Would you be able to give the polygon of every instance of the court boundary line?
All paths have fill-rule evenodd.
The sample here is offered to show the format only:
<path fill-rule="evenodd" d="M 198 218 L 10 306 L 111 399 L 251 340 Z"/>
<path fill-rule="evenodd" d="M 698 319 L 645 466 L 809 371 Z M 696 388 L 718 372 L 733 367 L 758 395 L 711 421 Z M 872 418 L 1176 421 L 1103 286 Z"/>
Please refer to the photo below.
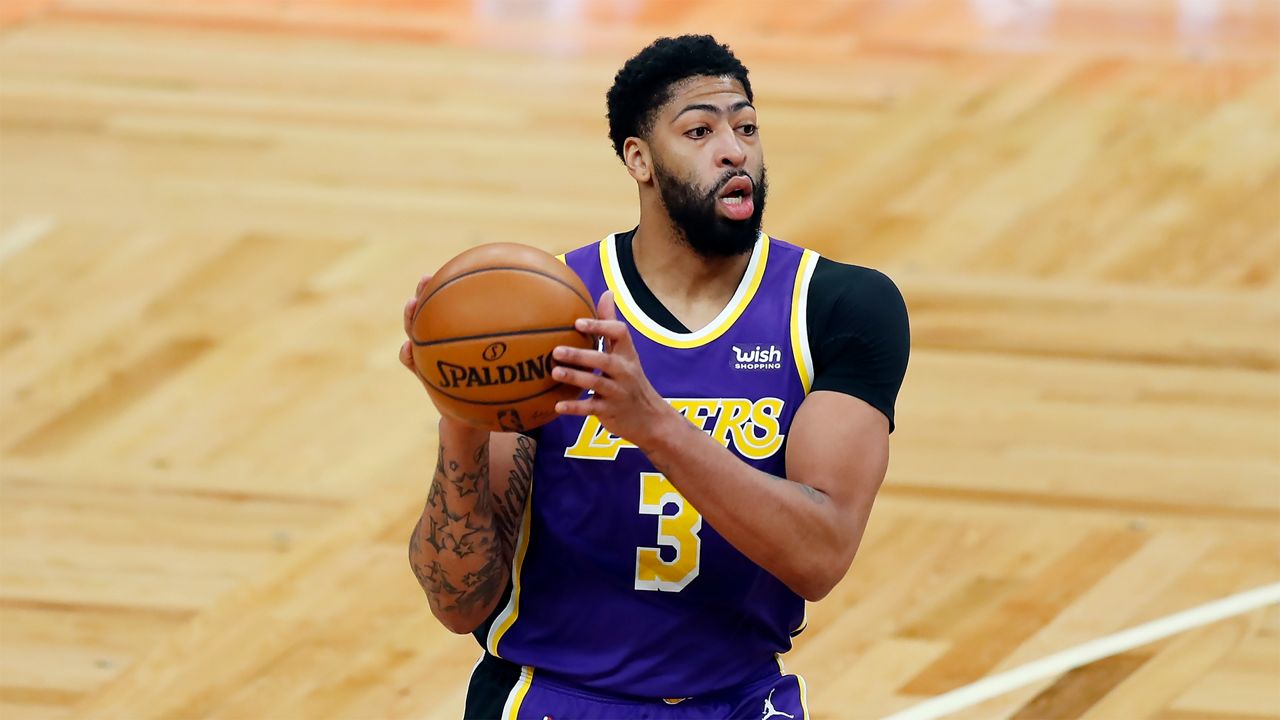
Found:
<path fill-rule="evenodd" d="M 934 697 L 891 715 L 886 716 L 884 720 L 932 720 L 954 713 L 1033 682 L 1065 673 L 1098 660 L 1174 635 L 1280 602 L 1280 581 L 1232 595 L 1089 641 L 1004 672 L 989 676 L 972 683 Z"/>

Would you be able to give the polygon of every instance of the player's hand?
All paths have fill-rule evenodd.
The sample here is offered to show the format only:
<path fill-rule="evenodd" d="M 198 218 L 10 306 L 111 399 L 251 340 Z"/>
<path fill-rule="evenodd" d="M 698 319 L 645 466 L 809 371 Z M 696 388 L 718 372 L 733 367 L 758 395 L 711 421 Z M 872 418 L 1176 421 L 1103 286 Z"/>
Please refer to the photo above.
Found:
<path fill-rule="evenodd" d="M 656 421 L 675 412 L 650 384 L 644 372 L 627 326 L 618 320 L 612 292 L 604 292 L 598 303 L 597 319 L 585 318 L 576 320 L 575 329 L 589 336 L 598 336 L 604 338 L 604 351 L 557 346 L 552 355 L 562 365 L 552 370 L 555 380 L 593 391 L 587 399 L 557 402 L 556 409 L 560 414 L 598 417 L 609 432 L 644 448 L 647 433 L 662 424 Z"/>
<path fill-rule="evenodd" d="M 431 280 L 433 274 L 426 274 L 421 277 L 413 297 L 406 302 L 403 311 L 403 322 L 406 338 L 400 348 L 399 359 L 402 365 L 412 372 L 425 389 L 426 381 L 417 369 L 412 356 L 412 322 L 423 287 Z"/>
<path fill-rule="evenodd" d="M 420 278 L 413 297 L 406 302 L 403 311 L 403 323 L 406 339 L 400 347 L 399 361 L 415 376 L 425 389 L 428 383 L 417 368 L 412 356 L 412 325 L 419 298 L 425 285 L 431 280 L 434 274 L 425 274 Z M 487 438 L 490 433 L 486 430 L 478 429 L 445 413 L 436 405 L 441 421 L 439 433 L 442 441 L 448 438 L 456 437 L 458 433 L 481 436 Z M 476 440 L 466 440 L 466 442 L 475 444 Z"/>

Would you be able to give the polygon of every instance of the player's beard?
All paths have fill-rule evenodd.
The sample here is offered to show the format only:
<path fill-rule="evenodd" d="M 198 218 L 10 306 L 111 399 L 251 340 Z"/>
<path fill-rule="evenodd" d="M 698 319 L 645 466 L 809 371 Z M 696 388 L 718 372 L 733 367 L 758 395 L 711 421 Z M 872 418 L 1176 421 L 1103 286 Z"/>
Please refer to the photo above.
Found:
<path fill-rule="evenodd" d="M 732 257 L 748 252 L 754 247 L 761 226 L 767 192 L 766 170 L 762 165 L 759 178 L 753 178 L 744 170 L 730 170 L 720 177 L 711 189 L 703 190 L 694 182 L 686 182 L 667 170 L 658 159 L 654 157 L 654 174 L 663 203 L 674 226 L 686 244 L 704 258 Z M 721 216 L 717 210 L 717 196 L 726 183 L 738 176 L 745 176 L 753 181 L 753 198 L 754 208 L 751 216 L 743 220 L 733 220 Z"/>

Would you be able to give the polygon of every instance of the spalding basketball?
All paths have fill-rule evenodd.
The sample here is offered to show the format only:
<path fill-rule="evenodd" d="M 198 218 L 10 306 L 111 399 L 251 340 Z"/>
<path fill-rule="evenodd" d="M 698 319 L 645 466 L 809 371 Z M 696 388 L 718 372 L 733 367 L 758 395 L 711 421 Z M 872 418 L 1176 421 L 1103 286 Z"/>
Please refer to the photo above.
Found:
<path fill-rule="evenodd" d="M 438 410 L 465 422 L 495 431 L 522 431 L 537 427 L 557 417 L 554 407 L 558 401 L 578 398 L 582 389 L 552 379 L 553 349 L 560 344 L 591 350 L 596 342 L 573 327 L 576 318 L 595 317 L 594 306 L 580 278 L 566 265 L 540 249 L 513 243 L 494 243 L 467 250 L 445 264 L 422 289 L 412 322 L 412 357 Z"/>

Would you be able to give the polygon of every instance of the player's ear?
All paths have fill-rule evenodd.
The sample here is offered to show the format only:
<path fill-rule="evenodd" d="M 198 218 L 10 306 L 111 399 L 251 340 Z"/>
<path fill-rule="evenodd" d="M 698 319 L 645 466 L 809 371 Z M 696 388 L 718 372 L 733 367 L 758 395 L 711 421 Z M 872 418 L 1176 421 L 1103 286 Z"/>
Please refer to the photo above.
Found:
<path fill-rule="evenodd" d="M 649 145 L 645 140 L 637 137 L 628 137 L 624 143 L 622 156 L 630 174 L 637 182 L 646 183 L 650 181 L 652 173 L 651 157 Z"/>

